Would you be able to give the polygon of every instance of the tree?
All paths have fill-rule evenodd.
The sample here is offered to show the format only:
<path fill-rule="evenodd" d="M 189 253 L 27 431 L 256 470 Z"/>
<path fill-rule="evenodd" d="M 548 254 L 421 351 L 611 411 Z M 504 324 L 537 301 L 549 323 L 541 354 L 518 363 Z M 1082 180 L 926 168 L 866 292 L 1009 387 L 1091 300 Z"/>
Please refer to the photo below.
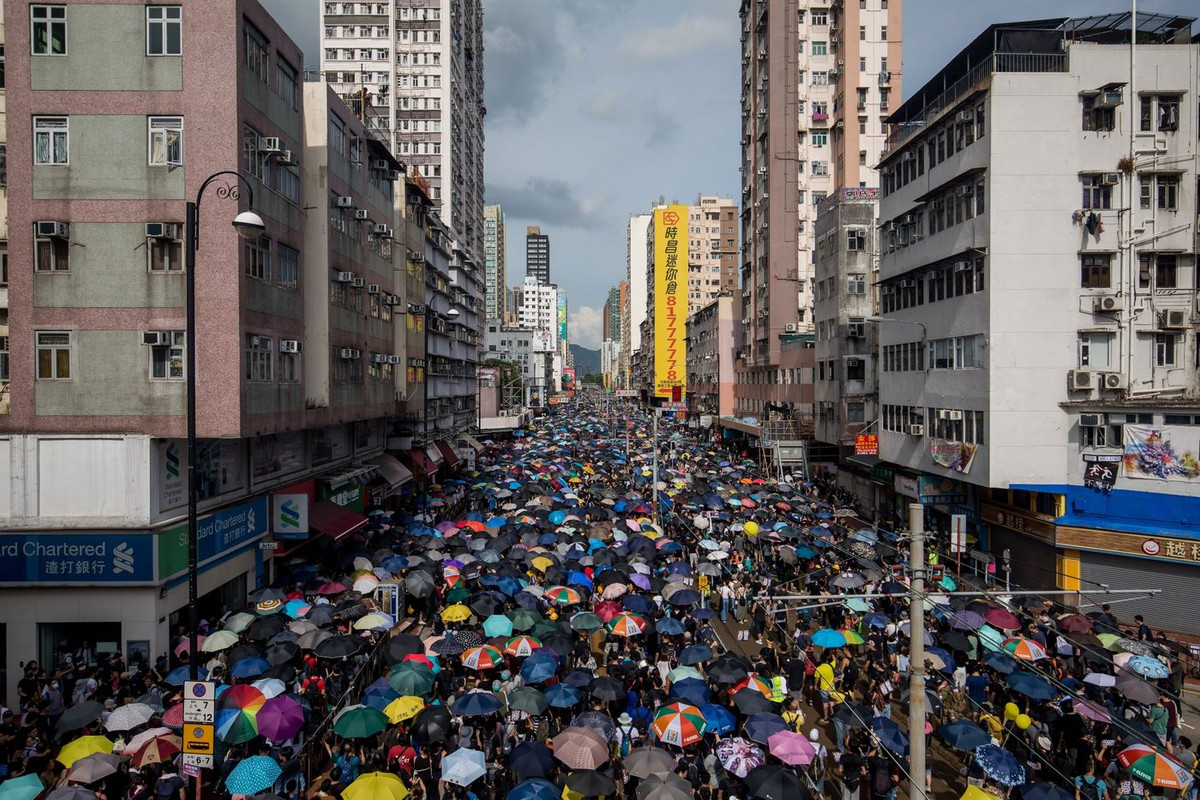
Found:
<path fill-rule="evenodd" d="M 500 371 L 500 384 L 504 392 L 509 392 L 515 390 L 520 394 L 520 390 L 524 388 L 520 365 L 514 363 L 494 358 L 483 361 L 483 367 L 495 368 Z"/>
<path fill-rule="evenodd" d="M 583 385 L 592 385 L 603 386 L 604 382 L 603 374 L 592 373 L 583 376 L 581 382 Z"/>

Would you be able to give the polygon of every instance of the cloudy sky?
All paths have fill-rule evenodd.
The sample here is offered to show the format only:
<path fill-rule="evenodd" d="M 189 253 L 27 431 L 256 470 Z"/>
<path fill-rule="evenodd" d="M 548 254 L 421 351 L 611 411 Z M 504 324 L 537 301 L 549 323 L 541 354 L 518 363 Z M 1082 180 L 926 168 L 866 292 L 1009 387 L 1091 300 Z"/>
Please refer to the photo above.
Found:
<path fill-rule="evenodd" d="M 625 277 L 627 216 L 648 210 L 659 197 L 686 203 L 703 193 L 739 197 L 739 25 L 737 0 L 485 0 L 486 171 L 487 201 L 502 203 L 508 223 L 508 284 L 519 284 L 524 274 L 524 227 L 536 224 L 551 236 L 551 278 L 569 292 L 572 341 L 596 348 L 601 334 L 600 312 L 609 288 Z M 1080 16 L 1128 10 L 1128 2 L 1100 3 L 1077 0 L 1007 0 L 1002 4 L 970 0 L 904 0 L 904 92 L 905 98 L 989 23 L 1045 17 L 1051 4 L 1055 15 Z M 305 51 L 308 66 L 318 66 L 318 0 L 262 0 Z M 1140 0 L 1138 11 L 1200 16 L 1195 0 Z"/>

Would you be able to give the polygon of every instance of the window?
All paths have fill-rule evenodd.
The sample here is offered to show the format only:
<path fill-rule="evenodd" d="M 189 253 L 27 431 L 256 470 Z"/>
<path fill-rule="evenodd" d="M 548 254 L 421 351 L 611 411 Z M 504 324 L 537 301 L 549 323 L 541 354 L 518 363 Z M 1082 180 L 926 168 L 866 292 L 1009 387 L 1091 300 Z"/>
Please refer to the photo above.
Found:
<path fill-rule="evenodd" d="M 1099 174 L 1081 175 L 1082 191 L 1082 209 L 1111 209 L 1111 203 L 1112 185 L 1104 183 L 1104 176 Z"/>
<path fill-rule="evenodd" d="M 1180 95 L 1145 95 L 1141 97 L 1140 112 L 1140 129 L 1147 132 L 1154 130 L 1162 132 L 1173 132 L 1178 131 Z"/>
<path fill-rule="evenodd" d="M 827 42 L 823 41 L 813 41 L 811 44 L 811 52 L 813 56 L 826 55 L 828 54 L 827 46 Z"/>
<path fill-rule="evenodd" d="M 1110 366 L 1110 353 L 1113 334 L 1104 332 L 1084 332 L 1079 334 L 1078 340 L 1079 344 L 1079 366 L 1084 367 L 1102 368 Z"/>
<path fill-rule="evenodd" d="M 1139 257 L 1139 269 L 1138 282 L 1139 288 L 1170 289 L 1177 288 L 1177 257 L 1173 254 L 1159 254 L 1141 253 Z M 1150 281 L 1153 276 L 1153 287 Z"/>
<path fill-rule="evenodd" d="M 1177 335 L 1172 333 L 1158 333 L 1154 335 L 1154 356 L 1156 366 L 1174 366 L 1176 362 L 1176 351 Z"/>
<path fill-rule="evenodd" d="M 68 331 L 37 331 L 35 335 L 36 348 L 37 380 L 69 380 L 71 376 L 72 333 Z"/>
<path fill-rule="evenodd" d="M 824 26 L 828 24 L 828 9 L 812 9 L 810 20 L 812 25 L 817 26 Z M 803 22 L 802 18 L 800 21 Z"/>
<path fill-rule="evenodd" d="M 148 157 L 150 166 L 182 166 L 183 130 L 183 117 L 148 117 Z"/>
<path fill-rule="evenodd" d="M 1113 131 L 1115 127 L 1115 108 L 1111 106 L 1102 107 L 1098 106 L 1098 99 L 1108 92 L 1099 95 L 1081 98 L 1082 102 L 1082 131 Z"/>
<path fill-rule="evenodd" d="M 866 230 L 863 228 L 852 228 L 847 231 L 847 249 L 850 251 L 866 251 Z"/>
<path fill-rule="evenodd" d="M 1111 287 L 1111 264 L 1112 254 L 1103 253 L 1099 254 L 1081 254 L 1081 287 L 1092 289 L 1106 289 Z"/>
<path fill-rule="evenodd" d="M 64 222 L 58 224 L 63 227 L 53 235 L 46 235 L 47 232 L 36 230 L 42 226 L 35 222 L 35 270 L 39 272 L 64 272 L 69 270 L 70 252 L 69 229 Z"/>
<path fill-rule="evenodd" d="M 887 26 L 881 26 L 880 31 L 880 41 L 887 41 Z"/>
<path fill-rule="evenodd" d="M 862 295 L 866 293 L 866 280 L 864 274 L 849 274 L 847 278 L 847 293 L 853 295 Z"/>
<path fill-rule="evenodd" d="M 35 116 L 33 120 L 34 132 L 34 165 L 69 165 L 69 125 L 67 117 L 57 117 Z"/>
<path fill-rule="evenodd" d="M 7 187 L 7 160 L 6 143 L 0 143 L 0 188 L 4 188 Z"/>
<path fill-rule="evenodd" d="M 245 242 L 245 272 L 247 276 L 259 280 L 270 282 L 272 276 L 271 267 L 271 240 L 261 236 L 258 240 Z"/>
<path fill-rule="evenodd" d="M 1177 211 L 1180 180 L 1179 175 L 1156 175 L 1155 180 L 1157 191 L 1157 209 Z"/>
<path fill-rule="evenodd" d="M 811 134 L 811 143 L 813 147 L 823 147 L 827 145 L 828 141 L 828 133 L 823 131 L 813 131 Z"/>
<path fill-rule="evenodd" d="M 186 333 L 182 331 L 167 331 L 167 336 L 170 340 L 170 344 L 162 344 L 149 347 L 151 368 L 150 376 L 152 380 L 185 380 L 185 370 L 184 365 Z"/>
<path fill-rule="evenodd" d="M 301 379 L 301 356 L 297 353 L 289 353 L 279 352 L 279 361 L 278 380 L 282 383 L 299 383 Z"/>
<path fill-rule="evenodd" d="M 812 79 L 812 85 L 828 85 L 828 73 L 825 71 L 814 71 L 811 73 Z"/>
<path fill-rule="evenodd" d="M 271 167 L 269 154 L 260 152 L 259 146 L 260 136 L 256 130 L 247 125 L 243 131 L 243 152 L 244 158 L 243 171 L 247 174 L 256 178 L 265 183 L 270 181 Z"/>
<path fill-rule="evenodd" d="M 6 335 L 0 338 L 0 382 L 8 382 L 10 379 L 9 362 L 9 340 Z"/>
<path fill-rule="evenodd" d="M 183 270 L 183 243 L 177 239 L 155 237 L 147 239 L 147 245 L 149 269 L 152 272 L 177 272 Z"/>
<path fill-rule="evenodd" d="M 251 334 L 246 334 L 245 358 L 246 357 L 245 371 L 246 380 L 252 382 L 270 382 L 272 378 L 272 367 L 273 343 L 270 337 Z"/>
<path fill-rule="evenodd" d="M 265 83 L 268 82 L 268 69 L 269 63 L 268 48 L 269 42 L 259 29 L 247 20 L 244 20 L 244 49 L 245 67 Z"/>
<path fill-rule="evenodd" d="M 276 84 L 275 89 L 277 93 L 285 102 L 288 108 L 297 109 L 297 70 L 282 58 L 276 57 Z"/>
<path fill-rule="evenodd" d="M 867 30 L 866 26 L 859 26 L 859 37 L 860 41 L 866 41 L 867 37 Z"/>
<path fill-rule="evenodd" d="M 67 55 L 67 34 L 66 5 L 31 5 L 30 9 L 31 25 L 31 55 Z"/>
<path fill-rule="evenodd" d="M 299 251 L 280 242 L 277 246 L 276 273 L 277 284 L 284 288 L 294 289 L 299 287 Z"/>
<path fill-rule="evenodd" d="M 182 31 L 181 6 L 146 6 L 147 19 L 146 52 L 147 56 L 180 56 L 182 52 Z"/>

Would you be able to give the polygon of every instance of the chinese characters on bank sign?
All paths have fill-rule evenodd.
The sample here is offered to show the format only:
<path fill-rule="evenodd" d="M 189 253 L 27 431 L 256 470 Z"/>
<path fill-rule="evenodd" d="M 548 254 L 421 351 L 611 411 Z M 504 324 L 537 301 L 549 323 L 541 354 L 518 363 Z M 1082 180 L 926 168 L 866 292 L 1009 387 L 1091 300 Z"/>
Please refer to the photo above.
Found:
<path fill-rule="evenodd" d="M 147 582 L 155 580 L 153 552 L 154 537 L 146 534 L 112 533 L 82 534 L 7 534 L 0 536 L 0 583 L 46 582 L 51 583 L 129 583 Z"/>
<path fill-rule="evenodd" d="M 686 363 L 685 324 L 687 309 L 686 283 L 688 259 L 688 207 L 683 205 L 671 205 L 654 211 L 654 242 L 655 296 L 654 300 L 655 362 L 655 396 L 672 397 L 674 389 L 679 388 L 681 395 L 686 383 Z"/>

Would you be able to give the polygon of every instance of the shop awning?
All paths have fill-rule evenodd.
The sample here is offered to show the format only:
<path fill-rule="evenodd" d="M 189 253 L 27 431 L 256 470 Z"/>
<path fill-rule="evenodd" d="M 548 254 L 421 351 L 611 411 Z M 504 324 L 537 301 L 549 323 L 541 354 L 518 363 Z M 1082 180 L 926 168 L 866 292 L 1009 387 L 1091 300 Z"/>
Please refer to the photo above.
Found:
<path fill-rule="evenodd" d="M 478 453 L 482 452 L 485 448 L 483 444 L 477 439 L 469 434 L 464 434 L 459 438 Z"/>
<path fill-rule="evenodd" d="M 452 470 L 458 467 L 461 461 L 459 457 L 452 447 L 447 442 L 439 441 L 435 444 L 444 456 L 446 465 Z"/>
<path fill-rule="evenodd" d="M 723 428 L 739 431 L 751 436 L 757 437 L 761 437 L 762 431 L 761 425 L 748 423 L 738 419 L 730 417 L 721 417 L 718 422 L 719 426 Z"/>
<path fill-rule="evenodd" d="M 865 455 L 853 455 L 845 457 L 846 462 L 861 467 L 872 469 L 881 464 L 881 459 L 879 456 Z"/>
<path fill-rule="evenodd" d="M 437 465 L 432 462 L 423 448 L 414 448 L 406 452 L 413 465 L 414 469 L 429 474 L 436 471 Z"/>
<path fill-rule="evenodd" d="M 338 505 L 328 500 L 322 500 L 311 506 L 309 510 L 309 521 L 310 527 L 337 541 L 342 539 L 367 523 L 367 517 Z"/>
<path fill-rule="evenodd" d="M 384 453 L 366 461 L 368 463 L 374 465 L 385 481 L 390 484 L 393 489 L 397 489 L 404 484 L 413 480 L 413 473 L 390 454 Z"/>
<path fill-rule="evenodd" d="M 444 459 L 441 452 L 434 443 L 425 446 L 424 450 L 428 458 L 434 466 L 434 468 L 440 467 Z"/>

